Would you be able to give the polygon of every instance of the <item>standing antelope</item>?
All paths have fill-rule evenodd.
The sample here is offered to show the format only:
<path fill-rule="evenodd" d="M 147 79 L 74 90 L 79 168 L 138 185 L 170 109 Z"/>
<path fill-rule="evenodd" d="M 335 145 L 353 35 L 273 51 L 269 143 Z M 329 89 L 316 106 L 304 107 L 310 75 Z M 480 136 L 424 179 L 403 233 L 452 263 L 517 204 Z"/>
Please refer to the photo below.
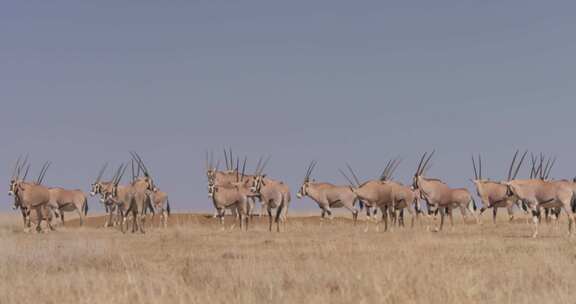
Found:
<path fill-rule="evenodd" d="M 508 187 L 510 196 L 514 195 L 524 202 L 532 212 L 534 227 L 532 237 L 537 237 L 538 233 L 539 215 L 542 208 L 560 208 L 564 210 L 568 216 L 569 222 L 568 231 L 571 235 L 573 222 L 576 218 L 574 211 L 571 207 L 573 194 L 573 190 L 568 184 L 557 182 L 549 182 L 539 179 L 530 179 L 526 180 L 513 180 L 502 183 Z"/>
<path fill-rule="evenodd" d="M 76 211 L 79 216 L 80 225 L 82 226 L 84 221 L 84 216 L 87 216 L 88 208 L 87 198 L 83 191 L 77 189 L 75 190 L 70 190 L 59 187 L 49 187 L 50 199 L 50 206 L 53 206 L 58 209 L 63 226 L 64 224 L 64 212 Z M 47 163 L 38 177 L 37 184 L 41 184 L 42 180 L 43 180 L 50 163 Z"/>
<path fill-rule="evenodd" d="M 94 183 L 91 184 L 90 196 L 100 195 L 100 202 L 104 205 L 107 216 L 103 227 L 115 226 L 118 224 L 119 214 L 114 217 L 114 213 L 118 210 L 117 204 L 113 200 L 107 199 L 106 193 L 111 193 L 113 185 L 113 181 L 102 181 L 101 179 L 109 163 L 106 163 L 101 169 Z"/>
<path fill-rule="evenodd" d="M 116 202 L 122 217 L 121 228 L 122 232 L 126 231 L 127 218 L 130 213 L 133 217 L 132 233 L 138 230 L 142 233 L 145 233 L 144 229 L 145 221 L 145 215 L 146 211 L 152 208 L 150 204 L 153 200 L 151 197 L 155 188 L 153 180 L 148 170 L 139 155 L 135 152 L 131 152 L 132 157 L 139 167 L 144 173 L 144 177 L 140 177 L 128 186 L 120 187 L 119 183 L 128 165 L 121 165 L 115 176 L 111 193 L 107 194 L 105 199 L 110 199 Z"/>
<path fill-rule="evenodd" d="M 30 217 L 33 210 L 36 216 L 36 232 L 42 232 L 41 224 L 44 219 L 52 231 L 54 229 L 51 223 L 52 217 L 52 210 L 50 204 L 50 194 L 48 188 L 40 184 L 30 183 L 26 182 L 25 180 L 28 170 L 22 179 L 20 179 L 21 168 L 26 164 L 17 164 L 16 169 L 12 176 L 9 187 L 9 195 L 14 197 L 15 206 L 20 208 Z M 43 180 L 39 179 L 40 183 Z M 43 166 L 43 171 L 45 170 Z"/>
<path fill-rule="evenodd" d="M 434 153 L 433 151 L 426 159 L 427 152 L 425 153 L 420 160 L 418 167 L 413 178 L 413 188 L 419 190 L 421 197 L 425 199 L 429 204 L 434 206 L 440 211 L 441 219 L 439 230 L 442 231 L 445 216 L 447 212 L 453 227 L 452 209 L 459 208 L 464 218 L 466 218 L 469 212 L 475 217 L 474 211 L 476 207 L 473 199 L 469 191 L 464 188 L 453 189 L 440 180 L 436 179 L 427 178 L 423 176 L 429 168 L 429 162 Z"/>
<path fill-rule="evenodd" d="M 272 209 L 276 209 L 276 213 L 274 217 L 277 225 L 277 232 L 280 232 L 280 222 L 285 223 L 289 206 L 291 200 L 290 189 L 284 182 L 275 180 L 267 177 L 263 172 L 265 165 L 261 166 L 257 166 L 254 176 L 251 183 L 251 191 L 258 194 L 263 208 L 266 207 L 269 219 L 269 231 L 272 231 Z"/>
<path fill-rule="evenodd" d="M 159 213 L 160 215 L 161 224 L 165 229 L 168 224 L 168 218 L 170 215 L 171 210 L 168 195 L 166 192 L 162 191 L 157 187 L 153 188 L 153 195 L 152 206 L 154 210 L 154 214 Z"/>
<path fill-rule="evenodd" d="M 482 202 L 482 206 L 480 210 L 480 216 L 486 209 L 493 208 L 493 222 L 496 223 L 497 212 L 498 208 L 506 208 L 509 216 L 509 221 L 513 221 L 513 206 L 517 204 L 518 199 L 517 197 L 508 195 L 508 188 L 499 181 L 492 181 L 488 179 L 484 179 L 482 175 L 482 160 L 479 154 L 478 159 L 478 165 L 477 165 L 473 155 L 472 161 L 474 172 L 474 178 L 473 182 L 476 188 L 478 196 Z M 520 162 L 516 168 L 514 168 L 519 151 L 517 150 L 514 156 L 508 172 L 507 182 L 515 178 L 521 165 Z M 525 152 L 522 158 L 524 158 L 527 152 Z"/>
<path fill-rule="evenodd" d="M 220 220 L 220 224 L 224 227 L 224 213 L 225 209 L 233 209 L 237 210 L 240 223 L 240 229 L 248 231 L 248 226 L 250 211 L 250 204 L 248 201 L 250 197 L 253 197 L 259 195 L 251 191 L 250 185 L 246 184 L 243 179 L 245 166 L 244 167 L 241 178 L 240 176 L 235 183 L 219 184 L 214 183 L 213 181 L 209 183 L 208 190 L 209 198 L 211 198 Z"/>
<path fill-rule="evenodd" d="M 348 186 L 338 186 L 328 183 L 322 183 L 311 181 L 310 176 L 316 165 L 314 160 L 308 167 L 304 180 L 297 194 L 297 198 L 301 199 L 306 195 L 316 202 L 322 211 L 321 217 L 324 219 L 327 213 L 333 219 L 332 208 L 345 208 L 351 212 L 353 216 L 354 224 L 357 224 L 358 212 L 354 205 L 358 199 L 357 197 Z"/>

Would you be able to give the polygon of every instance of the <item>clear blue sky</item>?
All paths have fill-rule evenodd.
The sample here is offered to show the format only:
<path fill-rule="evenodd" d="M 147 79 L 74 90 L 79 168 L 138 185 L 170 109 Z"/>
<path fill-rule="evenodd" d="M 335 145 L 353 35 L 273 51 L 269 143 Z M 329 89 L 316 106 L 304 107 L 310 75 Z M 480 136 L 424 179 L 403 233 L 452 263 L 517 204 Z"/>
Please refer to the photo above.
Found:
<path fill-rule="evenodd" d="M 161 188 L 169 192 L 175 210 L 212 210 L 207 196 L 203 153 L 230 145 L 240 154 L 247 154 L 254 162 L 260 154 L 272 154 L 268 174 L 286 181 L 295 193 L 310 159 L 319 160 L 315 179 L 344 183 L 336 170 L 348 160 L 364 179 L 377 176 L 387 158 L 400 154 L 404 159 L 396 177 L 407 183 L 422 150 L 438 150 L 430 175 L 446 180 L 450 185 L 471 187 L 470 153 L 483 153 L 488 176 L 501 179 L 516 147 L 558 155 L 559 162 L 553 173 L 556 178 L 576 176 L 575 142 L 576 78 L 576 7 L 572 2 L 534 1 L 304 1 L 14 1 L 3 3 L 0 12 L 0 136 L 0 177 L 7 190 L 12 166 L 20 153 L 30 153 L 35 176 L 44 160 L 54 161 L 46 177 L 46 184 L 87 190 L 102 163 L 127 161 L 129 149 L 141 152 Z M 294 199 L 294 209 L 316 209 L 314 202 Z M 6 195 L 0 210 L 8 210 L 11 199 Z M 96 200 L 89 201 L 95 210 Z"/>

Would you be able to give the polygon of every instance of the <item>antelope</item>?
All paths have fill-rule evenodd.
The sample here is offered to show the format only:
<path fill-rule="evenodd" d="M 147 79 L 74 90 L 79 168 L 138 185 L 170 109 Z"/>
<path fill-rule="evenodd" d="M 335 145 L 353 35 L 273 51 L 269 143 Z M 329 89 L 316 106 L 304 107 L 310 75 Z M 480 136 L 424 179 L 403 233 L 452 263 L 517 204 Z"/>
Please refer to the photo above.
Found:
<path fill-rule="evenodd" d="M 127 218 L 130 213 L 133 217 L 132 233 L 138 230 L 142 233 L 145 233 L 144 229 L 145 219 L 145 214 L 147 210 L 153 208 L 149 205 L 154 200 L 150 198 L 153 194 L 155 186 L 149 171 L 140 157 L 136 152 L 131 152 L 132 157 L 136 162 L 140 169 L 144 172 L 144 176 L 137 179 L 131 184 L 127 186 L 120 187 L 119 183 L 128 165 L 121 165 L 117 171 L 113 180 L 113 184 L 111 192 L 106 194 L 105 199 L 110 199 L 116 203 L 122 216 L 121 227 L 121 231 L 125 232 L 126 228 Z"/>
<path fill-rule="evenodd" d="M 115 226 L 118 224 L 120 216 L 119 214 L 114 215 L 119 209 L 115 201 L 107 198 L 107 194 L 112 192 L 113 184 L 113 180 L 109 181 L 101 181 L 103 175 L 109 163 L 105 163 L 100 170 L 95 182 L 91 184 L 90 196 L 94 196 L 99 195 L 100 199 L 99 198 L 100 203 L 104 205 L 107 216 L 105 220 L 104 227 Z"/>
<path fill-rule="evenodd" d="M 250 207 L 249 198 L 259 195 L 251 191 L 251 187 L 243 181 L 244 176 L 245 164 L 244 161 L 244 167 L 242 171 L 242 176 L 238 178 L 235 183 L 217 184 L 212 181 L 209 183 L 208 190 L 208 196 L 212 200 L 220 221 L 220 223 L 224 228 L 224 209 L 233 209 L 237 210 L 240 223 L 240 227 L 241 231 L 245 229 L 247 232 L 249 221 Z"/>
<path fill-rule="evenodd" d="M 338 186 L 328 183 L 321 183 L 310 180 L 310 176 L 314 169 L 317 163 L 314 160 L 308 167 L 304 180 L 296 196 L 300 199 L 307 196 L 316 202 L 322 211 L 321 215 L 322 221 L 327 214 L 333 219 L 332 208 L 344 208 L 348 210 L 352 213 L 355 226 L 357 224 L 358 212 L 354 205 L 358 199 L 357 197 L 348 186 Z"/>
<path fill-rule="evenodd" d="M 79 216 L 80 225 L 82 226 L 84 221 L 84 216 L 87 215 L 88 209 L 87 198 L 83 191 L 77 189 L 75 190 L 70 190 L 59 187 L 50 187 L 49 189 L 50 197 L 50 206 L 57 208 L 63 225 L 64 225 L 64 212 L 76 211 Z M 37 180 L 36 184 L 41 184 L 43 180 L 50 163 L 47 163 L 43 168 Z"/>
<path fill-rule="evenodd" d="M 424 177 L 424 175 L 429 168 L 429 162 L 435 152 L 433 151 L 426 159 L 427 153 L 423 154 L 413 178 L 413 188 L 420 191 L 421 197 L 426 200 L 428 204 L 436 207 L 439 211 L 441 215 L 441 219 L 439 231 L 442 231 L 446 212 L 449 216 L 453 227 L 452 209 L 459 208 L 465 220 L 469 212 L 475 217 L 474 211 L 476 208 L 474 200 L 468 190 L 464 188 L 459 188 L 455 189 L 450 187 L 439 179 L 435 179 Z"/>
<path fill-rule="evenodd" d="M 224 148 L 224 154 L 226 166 L 226 171 L 218 171 L 219 163 L 218 161 L 215 167 L 213 164 L 213 153 L 208 156 L 208 152 L 206 156 L 207 175 L 209 184 L 216 184 L 220 185 L 231 184 L 236 183 L 238 178 L 239 172 L 239 158 L 237 158 L 236 167 L 234 167 L 234 162 L 233 157 L 232 150 L 230 147 L 229 154 Z M 233 216 L 237 217 L 238 215 L 237 211 L 234 208 L 230 209 Z M 250 201 L 251 209 L 254 205 L 254 200 L 252 197 Z M 219 216 L 218 211 L 215 211 L 213 217 L 215 218 Z M 248 176 L 244 176 L 245 180 L 251 180 L 252 177 Z"/>
<path fill-rule="evenodd" d="M 538 178 L 544 181 L 550 181 L 549 177 L 552 168 L 556 162 L 556 158 L 553 159 L 551 158 L 548 159 L 544 167 L 544 163 L 545 157 L 541 152 L 539 158 L 540 159 L 540 163 L 538 167 L 536 165 L 538 157 L 531 155 L 532 169 L 531 167 L 530 179 Z M 557 223 L 561 212 L 561 208 L 544 208 L 545 214 L 545 219 L 546 223 L 550 223 L 550 213 L 555 219 Z M 563 182 L 567 185 L 571 187 L 569 183 Z M 541 214 L 538 216 L 541 217 Z"/>
<path fill-rule="evenodd" d="M 569 222 L 568 232 L 571 236 L 573 222 L 576 218 L 574 210 L 571 207 L 573 195 L 573 188 L 564 183 L 556 182 L 549 182 L 539 179 L 528 179 L 526 180 L 514 180 L 503 182 L 508 188 L 508 192 L 509 196 L 515 195 L 527 206 L 532 213 L 534 228 L 532 236 L 534 238 L 538 237 L 539 216 L 541 208 L 560 208 L 564 210 L 568 216 Z"/>
<path fill-rule="evenodd" d="M 514 217 L 513 212 L 513 206 L 517 204 L 518 198 L 513 196 L 508 196 L 508 189 L 498 181 L 492 181 L 488 179 L 484 179 L 482 175 L 482 160 L 480 155 L 478 155 L 478 163 L 477 165 L 474 156 L 472 156 L 472 162 L 474 173 L 474 178 L 473 182 L 477 191 L 478 196 L 482 202 L 482 206 L 480 210 L 480 216 L 488 209 L 493 208 L 493 222 L 495 225 L 498 208 L 506 208 L 508 212 L 509 221 L 512 221 Z M 519 162 L 515 168 L 515 164 L 519 151 L 517 150 L 513 157 L 511 165 L 508 171 L 507 181 L 514 179 L 517 175 L 521 165 Z M 523 160 L 527 152 L 525 152 L 522 158 Z"/>
<path fill-rule="evenodd" d="M 160 213 L 161 224 L 165 229 L 168 224 L 168 218 L 170 215 L 171 210 L 168 195 L 166 192 L 162 191 L 157 187 L 155 187 L 152 192 L 154 193 L 152 202 L 152 206 L 154 210 L 154 213 Z"/>
<path fill-rule="evenodd" d="M 21 170 L 25 163 L 19 164 L 20 159 L 19 159 L 11 178 L 8 195 L 14 196 L 15 208 L 20 208 L 29 218 L 33 210 L 36 215 L 36 232 L 42 232 L 41 224 L 44 219 L 51 230 L 54 230 L 51 222 L 52 218 L 52 208 L 50 205 L 50 194 L 49 189 L 41 184 L 42 180 L 41 178 L 38 179 L 39 183 L 29 183 L 25 181 L 28 172 L 28 168 L 22 179 L 19 179 L 20 177 Z M 42 172 L 46 173 L 47 165 L 45 164 L 39 176 L 43 176 Z"/>
<path fill-rule="evenodd" d="M 397 222 L 403 226 L 403 210 L 408 207 L 409 212 L 414 215 L 414 210 L 418 214 L 419 210 L 417 206 L 417 198 L 414 191 L 397 182 L 391 181 L 392 175 L 400 163 L 399 159 L 389 160 L 378 180 L 373 180 L 361 183 L 349 164 L 347 164 L 348 169 L 353 179 L 349 177 L 341 170 L 338 171 L 347 179 L 350 184 L 350 188 L 357 198 L 365 203 L 368 208 L 380 208 L 382 215 L 382 220 L 385 225 L 384 231 L 388 231 L 388 215 L 395 221 L 398 217 L 396 213 L 399 211 L 402 218 Z M 365 231 L 368 231 L 369 224 L 368 221 Z M 379 229 L 379 221 L 377 224 L 377 232 Z M 414 224 L 414 216 L 411 223 Z"/>
<path fill-rule="evenodd" d="M 272 232 L 272 209 L 276 209 L 276 214 L 274 216 L 277 228 L 277 232 L 280 232 L 280 223 L 285 223 L 289 206 L 291 200 L 290 189 L 284 182 L 275 180 L 268 177 L 263 172 L 266 163 L 262 166 L 258 165 L 251 183 L 251 191 L 258 195 L 261 202 L 262 208 L 266 207 L 269 219 L 269 231 Z"/>

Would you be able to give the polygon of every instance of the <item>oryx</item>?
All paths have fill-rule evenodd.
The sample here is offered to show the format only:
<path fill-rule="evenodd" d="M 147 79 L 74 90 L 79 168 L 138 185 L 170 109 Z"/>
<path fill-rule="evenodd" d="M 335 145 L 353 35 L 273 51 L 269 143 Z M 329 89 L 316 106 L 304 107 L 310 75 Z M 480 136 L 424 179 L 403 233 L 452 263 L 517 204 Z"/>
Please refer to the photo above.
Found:
<path fill-rule="evenodd" d="M 499 182 L 483 178 L 482 171 L 482 160 L 479 154 L 477 164 L 473 155 L 472 158 L 472 162 L 474 173 L 474 180 L 472 180 L 476 188 L 477 194 L 482 202 L 482 206 L 480 210 L 480 214 L 483 214 L 486 209 L 493 208 L 493 222 L 496 223 L 497 212 L 498 208 L 506 208 L 509 216 L 509 221 L 513 221 L 513 207 L 518 203 L 518 198 L 513 196 L 508 195 L 507 187 Z M 514 155 L 508 173 L 507 180 L 509 181 L 516 178 L 521 165 L 521 163 L 515 164 L 519 151 L 517 150 Z M 522 158 L 523 160 L 527 152 L 525 152 Z"/>
<path fill-rule="evenodd" d="M 250 204 L 248 201 L 250 197 L 254 197 L 259 195 L 251 191 L 251 187 L 243 180 L 245 167 L 245 162 L 244 167 L 241 177 L 238 177 L 235 183 L 216 184 L 213 180 L 209 183 L 208 190 L 208 194 L 211 199 L 216 210 L 222 226 L 224 225 L 224 213 L 225 209 L 233 209 L 237 210 L 240 223 L 240 230 L 248 230 L 248 226 L 250 211 Z"/>
<path fill-rule="evenodd" d="M 80 225 L 82 226 L 84 221 L 84 216 L 87 216 L 88 208 L 87 198 L 83 191 L 78 189 L 74 190 L 65 189 L 60 187 L 49 187 L 50 199 L 50 206 L 57 208 L 63 225 L 64 225 L 64 212 L 69 212 L 76 211 L 79 216 Z M 45 176 L 47 170 L 51 163 L 47 163 L 43 168 L 37 180 L 36 184 L 41 184 Z"/>
<path fill-rule="evenodd" d="M 432 205 L 439 209 L 441 216 L 441 220 L 439 230 L 442 230 L 446 213 L 448 213 L 452 225 L 453 225 L 452 210 L 459 207 L 464 218 L 466 218 L 469 213 L 476 217 L 474 211 L 476 208 L 475 203 L 468 189 L 464 188 L 459 188 L 455 189 L 451 188 L 445 183 L 438 179 L 424 177 L 425 172 L 429 169 L 429 162 L 435 152 L 433 151 L 426 159 L 427 153 L 423 154 L 413 178 L 413 188 L 419 190 L 422 198 L 426 200 L 428 204 Z"/>
<path fill-rule="evenodd" d="M 277 225 L 277 232 L 280 232 L 280 222 L 285 223 L 286 218 L 291 199 L 290 190 L 287 184 L 283 182 L 269 178 L 263 172 L 266 162 L 261 167 L 259 163 L 251 183 L 251 191 L 257 194 L 261 202 L 263 209 L 265 206 L 269 219 L 269 231 L 272 231 L 272 210 L 277 209 L 274 217 Z"/>
<path fill-rule="evenodd" d="M 111 193 L 106 194 L 105 200 L 110 199 L 116 203 L 122 216 L 121 229 L 124 233 L 127 222 L 127 218 L 129 214 L 133 216 L 133 221 L 132 232 L 139 230 L 144 234 L 145 215 L 146 211 L 152 208 L 150 205 L 153 200 L 154 183 L 149 171 L 140 157 L 136 152 L 131 152 L 132 157 L 143 172 L 144 176 L 137 178 L 131 185 L 120 187 L 119 183 L 128 165 L 121 165 L 117 171 L 115 176 Z"/>
<path fill-rule="evenodd" d="M 568 184 L 557 182 L 550 182 L 539 179 L 529 179 L 525 180 L 514 180 L 503 182 L 508 188 L 509 196 L 515 195 L 524 202 L 532 212 L 534 226 L 534 230 L 532 236 L 536 237 L 538 233 L 539 215 L 542 208 L 562 208 L 567 214 L 569 221 L 568 231 L 570 235 L 572 231 L 572 224 L 576 217 L 571 205 L 573 194 L 573 190 Z"/>
<path fill-rule="evenodd" d="M 159 212 L 160 216 L 161 225 L 166 228 L 168 224 L 168 218 L 170 215 L 171 210 L 170 205 L 168 194 L 166 192 L 162 191 L 157 187 L 155 187 L 152 192 L 153 192 L 152 201 L 152 206 L 155 214 Z"/>
<path fill-rule="evenodd" d="M 20 177 L 21 171 L 26 163 L 19 164 L 20 160 L 19 159 L 11 178 L 8 194 L 14 197 L 15 208 L 21 208 L 24 216 L 28 217 L 28 221 L 30 221 L 31 212 L 34 211 L 36 216 L 36 231 L 38 232 L 42 231 L 41 224 L 44 219 L 52 231 L 54 229 L 51 223 L 52 217 L 52 206 L 50 206 L 50 193 L 48 188 L 40 184 L 26 182 L 25 179 L 27 175 L 29 167 L 21 180 Z M 43 176 L 42 172 L 44 172 L 46 165 L 45 164 L 39 177 Z M 36 181 L 42 182 L 41 177 Z"/>
<path fill-rule="evenodd" d="M 321 217 L 324 219 L 327 213 L 333 219 L 332 208 L 345 208 L 351 212 L 353 216 L 354 224 L 357 224 L 358 211 L 355 207 L 355 204 L 358 199 L 356 194 L 353 193 L 349 186 L 338 186 L 328 183 L 321 183 L 310 180 L 310 176 L 314 169 L 317 163 L 314 160 L 308 167 L 304 180 L 296 196 L 300 199 L 307 196 L 316 202 L 322 211 Z"/>
<path fill-rule="evenodd" d="M 108 163 L 105 163 L 100 170 L 95 182 L 92 183 L 91 186 L 90 196 L 94 196 L 99 195 L 100 199 L 99 198 L 100 203 L 104 205 L 107 216 L 103 227 L 115 226 L 117 225 L 120 217 L 120 215 L 114 216 L 117 210 L 117 204 L 113 200 L 107 199 L 106 193 L 112 193 L 113 184 L 113 180 L 107 181 L 101 181 L 102 177 L 106 170 Z"/>

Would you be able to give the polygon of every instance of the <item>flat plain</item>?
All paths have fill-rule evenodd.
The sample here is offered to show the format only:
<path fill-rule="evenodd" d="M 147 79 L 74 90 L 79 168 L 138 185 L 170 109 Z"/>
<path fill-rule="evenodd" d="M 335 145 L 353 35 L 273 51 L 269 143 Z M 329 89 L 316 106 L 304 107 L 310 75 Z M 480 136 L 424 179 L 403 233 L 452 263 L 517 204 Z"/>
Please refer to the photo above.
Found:
<path fill-rule="evenodd" d="M 420 303 L 574 303 L 576 299 L 576 238 L 567 236 L 567 220 L 564 216 L 558 225 L 543 224 L 539 239 L 530 238 L 531 228 L 526 217 L 520 217 L 510 224 L 503 216 L 495 225 L 486 213 L 480 224 L 463 223 L 461 216 L 455 217 L 455 226 L 439 233 L 428 231 L 427 226 L 436 225 L 435 219 L 427 218 L 413 228 L 395 228 L 387 232 L 376 232 L 373 223 L 368 232 L 363 231 L 366 225 L 363 220 L 355 227 L 345 214 L 320 226 L 319 216 L 293 215 L 289 219 L 284 233 L 269 233 L 265 218 L 254 218 L 249 233 L 220 228 L 217 220 L 202 214 L 172 214 L 168 228 L 148 227 L 146 234 L 122 234 L 115 228 L 102 228 L 103 217 L 91 216 L 84 227 L 79 227 L 76 219 L 50 233 L 24 233 L 21 220 L 16 213 L 0 215 L 0 303 Z M 233 219 L 227 218 L 227 229 Z"/>

